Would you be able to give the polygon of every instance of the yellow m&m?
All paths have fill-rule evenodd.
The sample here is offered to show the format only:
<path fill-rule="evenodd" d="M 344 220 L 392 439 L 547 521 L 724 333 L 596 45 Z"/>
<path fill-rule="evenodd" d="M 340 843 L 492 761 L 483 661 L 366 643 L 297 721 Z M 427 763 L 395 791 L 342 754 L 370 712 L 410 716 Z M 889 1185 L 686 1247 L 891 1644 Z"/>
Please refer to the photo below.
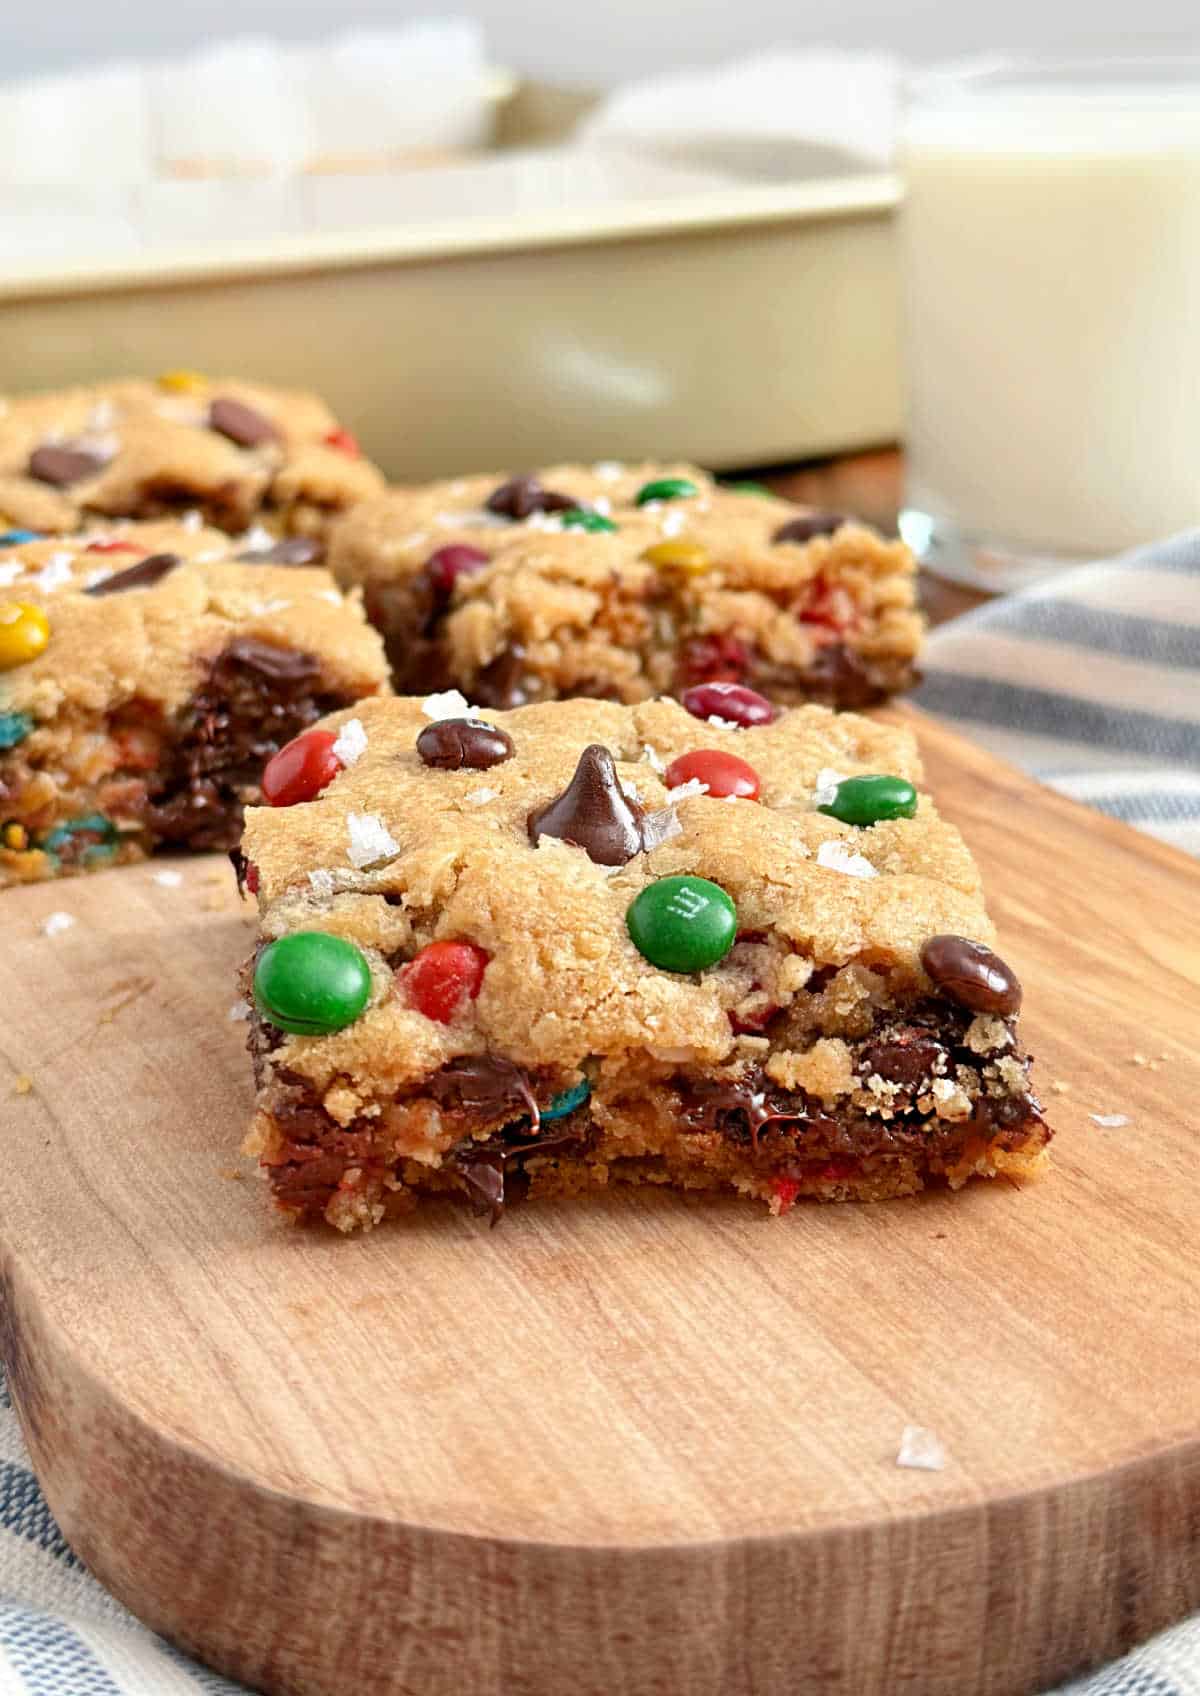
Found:
<path fill-rule="evenodd" d="M 50 631 L 49 620 L 41 607 L 26 603 L 6 602 L 0 604 L 0 671 L 11 669 L 35 659 L 47 647 Z"/>
<path fill-rule="evenodd" d="M 711 559 L 707 550 L 697 542 L 680 538 L 660 542 L 646 549 L 641 558 L 660 569 L 677 572 L 687 576 L 700 575 L 710 569 Z"/>
<path fill-rule="evenodd" d="M 198 372 L 188 369 L 177 369 L 161 373 L 157 379 L 159 387 L 169 392 L 182 393 L 192 393 L 201 391 L 207 387 L 206 379 Z"/>

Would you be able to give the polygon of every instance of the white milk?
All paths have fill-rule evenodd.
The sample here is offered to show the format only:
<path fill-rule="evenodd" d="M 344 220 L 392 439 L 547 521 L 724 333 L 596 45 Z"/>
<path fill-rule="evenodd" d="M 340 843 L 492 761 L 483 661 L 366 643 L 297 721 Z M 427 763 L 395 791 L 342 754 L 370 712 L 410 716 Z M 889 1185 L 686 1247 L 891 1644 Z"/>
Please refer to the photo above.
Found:
<path fill-rule="evenodd" d="M 1020 551 L 1070 556 L 1104 553 L 1200 523 L 1200 75 L 1191 87 L 1126 92 L 1013 86 L 980 97 L 913 105 L 903 146 L 906 200 L 902 221 L 909 336 L 909 507 Z"/>

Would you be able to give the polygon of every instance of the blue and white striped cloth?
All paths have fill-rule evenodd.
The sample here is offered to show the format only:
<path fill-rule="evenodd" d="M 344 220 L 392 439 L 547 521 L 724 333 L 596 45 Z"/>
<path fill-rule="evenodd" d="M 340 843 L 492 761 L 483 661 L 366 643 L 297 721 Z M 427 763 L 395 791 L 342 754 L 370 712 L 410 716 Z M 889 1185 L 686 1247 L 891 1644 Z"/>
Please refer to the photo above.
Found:
<path fill-rule="evenodd" d="M 1063 792 L 1200 855 L 1200 532 L 1111 562 L 1060 574 L 1035 591 L 988 605 L 932 634 L 919 703 Z M 41 1495 L 0 1379 L 0 1696 L 235 1696 L 237 1687 L 186 1659 L 127 1614 L 88 1573 L 66 1544 Z M 1112 1666 L 1063 1688 L 1053 1696 L 1200 1696 L 1200 1617 L 1164 1634 Z"/>
<path fill-rule="evenodd" d="M 1035 589 L 991 603 L 932 632 L 924 654 L 926 681 L 914 698 L 919 706 L 956 724 L 974 740 L 1055 789 L 1200 856 L 1200 531 L 1111 560 L 1057 574 Z"/>

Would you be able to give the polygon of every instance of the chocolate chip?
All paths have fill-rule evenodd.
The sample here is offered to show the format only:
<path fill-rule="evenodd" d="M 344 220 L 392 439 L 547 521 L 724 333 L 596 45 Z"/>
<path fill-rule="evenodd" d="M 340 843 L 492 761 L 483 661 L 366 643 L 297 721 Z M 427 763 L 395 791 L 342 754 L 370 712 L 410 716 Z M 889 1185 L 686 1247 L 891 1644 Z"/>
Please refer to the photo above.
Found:
<path fill-rule="evenodd" d="M 866 1045 L 859 1059 L 857 1070 L 863 1078 L 875 1075 L 910 1092 L 932 1076 L 944 1074 L 948 1050 L 929 1032 L 920 1026 L 896 1025 L 881 1032 L 877 1038 Z"/>
<path fill-rule="evenodd" d="M 223 652 L 222 658 L 239 664 L 272 679 L 292 681 L 317 677 L 320 672 L 320 663 L 314 655 L 307 652 L 275 646 L 250 638 L 236 638 Z"/>
<path fill-rule="evenodd" d="M 84 591 L 87 595 L 99 597 L 131 590 L 151 587 L 161 581 L 182 563 L 181 557 L 173 553 L 166 552 L 148 556 L 139 562 L 98 582 Z"/>
<path fill-rule="evenodd" d="M 864 661 L 860 654 L 843 642 L 837 641 L 821 645 L 809 665 L 797 674 L 797 680 L 802 686 L 804 700 L 838 707 L 855 709 L 873 704 L 884 698 L 887 692 L 873 667 Z"/>
<path fill-rule="evenodd" d="M 104 468 L 108 460 L 99 454 L 64 444 L 44 444 L 33 450 L 28 463 L 28 474 L 32 477 L 60 488 L 65 488 L 92 477 Z"/>
<path fill-rule="evenodd" d="M 505 1203 L 505 1158 L 502 1150 L 482 1149 L 474 1150 L 468 1145 L 462 1152 L 455 1155 L 453 1162 L 461 1179 L 473 1212 L 478 1216 L 488 1214 L 494 1227 L 503 1215 Z"/>
<path fill-rule="evenodd" d="M 523 670 L 524 648 L 519 644 L 513 644 L 488 665 L 477 677 L 471 687 L 471 695 L 478 704 L 498 710 L 509 710 L 527 703 L 530 697 L 529 682 Z"/>
<path fill-rule="evenodd" d="M 529 1114 L 535 1128 L 540 1122 L 540 1115 L 524 1072 L 513 1063 L 500 1057 L 485 1054 L 458 1058 L 450 1062 L 429 1080 L 429 1093 L 442 1104 L 457 1110 L 474 1114 L 482 1121 L 515 1116 L 514 1111 Z"/>
<path fill-rule="evenodd" d="M 426 765 L 446 770 L 458 770 L 464 768 L 483 770 L 507 761 L 514 755 L 514 744 L 506 731 L 480 720 L 462 718 L 442 720 L 430 724 L 421 731 L 416 744 L 419 756 Z"/>
<path fill-rule="evenodd" d="M 325 555 L 324 544 L 312 537 L 293 537 L 280 540 L 268 548 L 252 550 L 237 556 L 239 562 L 258 564 L 272 564 L 301 566 L 323 562 Z"/>
<path fill-rule="evenodd" d="M 581 503 L 575 498 L 544 489 L 539 480 L 534 475 L 522 475 L 513 478 L 498 487 L 486 501 L 488 511 L 516 520 L 524 520 L 539 511 L 551 512 L 573 510 Z"/>
<path fill-rule="evenodd" d="M 230 397 L 217 397 L 209 406 L 208 425 L 240 447 L 255 447 L 277 438 L 278 433 L 273 422 L 251 406 Z"/>
<path fill-rule="evenodd" d="M 788 542 L 805 543 L 819 536 L 831 535 L 847 521 L 843 515 L 817 512 L 812 512 L 800 516 L 787 522 L 775 532 L 772 539 L 777 543 Z"/>
<path fill-rule="evenodd" d="M 1005 962 L 985 945 L 956 935 L 941 934 L 928 939 L 921 951 L 921 965 L 943 995 L 972 1011 L 1007 1018 L 1020 1010 L 1022 990 L 1018 979 Z"/>
<path fill-rule="evenodd" d="M 645 813 L 640 804 L 627 798 L 621 788 L 610 751 L 602 745 L 594 744 L 584 749 L 568 787 L 550 803 L 529 813 L 528 832 L 535 846 L 543 834 L 580 846 L 596 864 L 621 866 L 642 850 Z"/>

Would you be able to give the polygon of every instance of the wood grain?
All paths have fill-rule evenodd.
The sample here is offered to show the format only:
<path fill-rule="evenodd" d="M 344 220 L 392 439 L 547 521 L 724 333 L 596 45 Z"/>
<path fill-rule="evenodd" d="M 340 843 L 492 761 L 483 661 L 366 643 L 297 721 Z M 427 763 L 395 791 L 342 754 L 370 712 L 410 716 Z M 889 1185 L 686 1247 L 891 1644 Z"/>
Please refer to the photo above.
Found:
<path fill-rule="evenodd" d="M 1026 1029 L 1058 1134 L 1053 1175 L 1026 1190 L 998 1184 L 873 1207 L 800 1207 L 780 1222 L 738 1203 L 623 1192 L 600 1202 L 515 1208 L 494 1233 L 448 1205 L 359 1241 L 281 1225 L 235 1154 L 251 1098 L 241 1025 L 228 1021 L 233 969 L 252 935 L 220 868 L 194 861 L 179 888 L 158 887 L 145 867 L 8 895 L 0 905 L 0 1112 L 4 1127 L 0 1262 L 9 1297 L 3 1347 L 17 1407 L 52 1508 L 79 1555 L 146 1621 L 222 1670 L 266 1691 L 319 1696 L 744 1696 L 964 1696 L 1038 1691 L 1200 1606 L 1200 1198 L 1196 1179 L 1200 965 L 1194 938 L 1200 870 L 1170 850 L 1052 796 L 942 730 L 924 726 L 932 785 L 983 861 L 1005 952 L 1026 982 Z M 934 1429 L 949 1457 L 940 1473 L 897 1468 L 899 1435 L 908 1422 Z M 38 922 L 57 907 L 76 915 L 75 928 L 47 939 Z M 1121 1129 L 1098 1128 L 1091 1112 L 1129 1115 Z"/>

